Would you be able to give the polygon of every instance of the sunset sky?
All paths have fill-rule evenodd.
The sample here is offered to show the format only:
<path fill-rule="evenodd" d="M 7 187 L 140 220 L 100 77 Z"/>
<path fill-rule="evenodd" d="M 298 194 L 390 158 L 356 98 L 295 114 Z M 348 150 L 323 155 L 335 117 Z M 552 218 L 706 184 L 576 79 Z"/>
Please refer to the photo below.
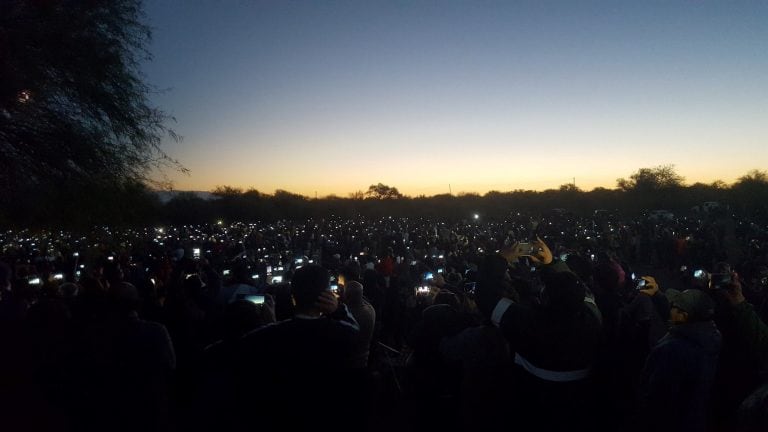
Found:
<path fill-rule="evenodd" d="M 202 0 L 189 2 L 146 0 L 147 21 L 153 28 L 152 61 L 142 66 L 148 82 L 166 91 L 153 97 L 154 103 L 178 119 L 173 128 L 185 138 L 180 144 L 167 140 L 163 149 L 192 171 L 189 176 L 169 172 L 178 190 L 209 190 L 218 185 L 253 187 L 268 194 L 279 188 L 306 195 L 345 195 L 380 181 L 411 195 L 452 193 L 555 188 L 574 179 L 580 188 L 615 187 L 615 180 L 641 168 L 673 163 L 688 182 L 722 180 L 731 182 L 751 169 L 768 169 L 768 2 L 676 1 L 498 1 L 288 1 Z"/>

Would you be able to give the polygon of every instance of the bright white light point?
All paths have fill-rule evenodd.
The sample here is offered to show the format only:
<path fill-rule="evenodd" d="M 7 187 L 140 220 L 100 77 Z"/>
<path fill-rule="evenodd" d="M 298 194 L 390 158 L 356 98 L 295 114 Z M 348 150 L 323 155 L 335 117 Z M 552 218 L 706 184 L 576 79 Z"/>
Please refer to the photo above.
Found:
<path fill-rule="evenodd" d="M 476 213 L 473 215 L 475 220 L 479 219 L 480 215 Z"/>

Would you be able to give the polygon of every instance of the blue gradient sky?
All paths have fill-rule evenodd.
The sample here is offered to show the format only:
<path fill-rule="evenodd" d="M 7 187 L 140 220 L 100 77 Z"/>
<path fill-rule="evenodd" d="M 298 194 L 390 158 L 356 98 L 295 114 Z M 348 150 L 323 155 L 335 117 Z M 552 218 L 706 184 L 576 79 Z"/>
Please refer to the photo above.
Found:
<path fill-rule="evenodd" d="M 616 178 L 628 176 L 639 168 L 673 163 L 689 183 L 721 179 L 729 183 L 752 168 L 768 169 L 768 2 L 576 1 L 548 2 L 416 2 L 172 1 L 146 0 L 147 22 L 153 27 L 152 60 L 143 69 L 151 84 L 170 90 L 155 97 L 154 102 L 177 118 L 176 131 L 185 137 L 182 143 L 167 142 L 165 150 L 191 170 L 191 176 L 171 174 L 177 189 L 208 190 L 219 184 L 254 188 L 270 193 L 280 188 L 308 195 L 346 194 L 381 181 L 411 195 L 452 192 L 554 188 L 573 179 L 581 188 L 614 187 Z"/>

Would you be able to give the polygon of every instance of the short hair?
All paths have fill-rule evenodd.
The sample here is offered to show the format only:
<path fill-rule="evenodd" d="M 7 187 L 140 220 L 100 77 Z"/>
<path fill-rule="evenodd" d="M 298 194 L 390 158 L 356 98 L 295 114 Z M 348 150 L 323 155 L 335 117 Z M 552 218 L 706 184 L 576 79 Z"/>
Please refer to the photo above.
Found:
<path fill-rule="evenodd" d="M 321 293 L 329 289 L 329 274 L 324 268 L 316 264 L 311 264 L 297 269 L 291 281 L 291 291 L 297 307 L 305 307 L 313 305 Z"/>
<path fill-rule="evenodd" d="M 584 285 L 574 273 L 568 272 L 558 272 L 549 274 L 544 277 L 545 288 L 544 293 L 546 297 L 546 307 L 560 312 L 576 312 L 583 303 L 586 293 L 586 289 Z"/>
<path fill-rule="evenodd" d="M 363 285 L 359 282 L 355 281 L 351 281 L 347 283 L 344 289 L 344 293 L 347 300 L 357 302 L 361 301 L 363 298 L 364 289 Z"/>

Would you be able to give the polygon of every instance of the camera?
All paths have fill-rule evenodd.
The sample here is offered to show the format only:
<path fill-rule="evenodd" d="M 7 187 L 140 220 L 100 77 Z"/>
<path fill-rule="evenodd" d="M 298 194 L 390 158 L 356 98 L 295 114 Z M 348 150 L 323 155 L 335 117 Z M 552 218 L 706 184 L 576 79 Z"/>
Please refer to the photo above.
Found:
<path fill-rule="evenodd" d="M 416 294 L 422 296 L 429 295 L 430 291 L 430 287 L 426 286 L 420 286 L 416 288 Z"/>
<path fill-rule="evenodd" d="M 732 277 L 730 273 L 711 273 L 710 285 L 712 289 L 727 289 L 732 282 Z"/>
<path fill-rule="evenodd" d="M 262 295 L 246 295 L 245 294 L 244 299 L 251 302 L 255 304 L 263 304 L 265 299 L 266 298 Z"/>
<path fill-rule="evenodd" d="M 524 255 L 532 255 L 539 251 L 540 248 L 536 247 L 534 244 L 530 243 L 519 243 L 518 246 L 518 250 L 520 250 L 523 256 Z"/>
<path fill-rule="evenodd" d="M 470 283 L 465 283 L 464 288 L 465 292 L 469 294 L 475 294 L 476 286 L 476 282 L 468 282 Z"/>
<path fill-rule="evenodd" d="M 707 278 L 708 276 L 707 272 L 706 271 L 701 269 L 696 269 L 693 274 L 694 278 L 702 280 Z"/>

